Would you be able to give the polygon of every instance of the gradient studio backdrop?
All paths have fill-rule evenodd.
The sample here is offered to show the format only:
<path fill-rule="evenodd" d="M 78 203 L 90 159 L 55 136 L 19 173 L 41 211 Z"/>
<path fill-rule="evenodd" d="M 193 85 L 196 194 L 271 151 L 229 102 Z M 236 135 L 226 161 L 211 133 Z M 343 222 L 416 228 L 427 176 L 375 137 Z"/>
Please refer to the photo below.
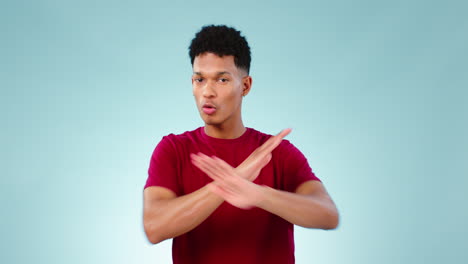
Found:
<path fill-rule="evenodd" d="M 467 154 L 468 114 L 468 5 L 466 1 L 306 1 L 299 2 L 205 1 L 163 1 L 2 1 L 0 5 L 1 128 L 1 263 L 171 263 L 171 240 L 152 246 L 147 242 L 142 229 L 142 192 L 152 151 L 163 135 L 191 130 L 203 124 L 196 110 L 190 83 L 191 68 L 186 47 L 203 24 L 222 23 L 235 26 L 245 34 L 252 48 L 253 91 L 245 98 L 244 119 L 246 125 L 268 133 L 277 133 L 281 128 L 292 127 L 294 131 L 288 138 L 302 150 L 334 199 L 341 213 L 341 225 L 334 231 L 296 229 L 296 263 L 462 263 L 468 261 Z"/>

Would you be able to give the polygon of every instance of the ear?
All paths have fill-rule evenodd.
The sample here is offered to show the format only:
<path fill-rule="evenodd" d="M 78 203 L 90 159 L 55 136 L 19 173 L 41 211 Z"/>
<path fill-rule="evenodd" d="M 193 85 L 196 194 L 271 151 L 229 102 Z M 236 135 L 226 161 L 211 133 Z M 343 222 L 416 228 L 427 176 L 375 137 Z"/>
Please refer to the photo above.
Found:
<path fill-rule="evenodd" d="M 250 91 L 252 84 L 252 77 L 248 75 L 249 76 L 245 76 L 242 81 L 243 81 L 242 86 L 243 90 L 242 92 L 242 96 L 246 96 Z"/>

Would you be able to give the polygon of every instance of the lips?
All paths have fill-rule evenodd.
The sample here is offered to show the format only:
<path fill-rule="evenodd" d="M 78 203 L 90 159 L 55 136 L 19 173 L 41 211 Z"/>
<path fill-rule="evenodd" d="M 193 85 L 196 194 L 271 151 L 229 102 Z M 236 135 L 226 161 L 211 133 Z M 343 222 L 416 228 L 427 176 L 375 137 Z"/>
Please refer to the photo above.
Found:
<path fill-rule="evenodd" d="M 215 113 L 216 111 L 216 106 L 210 103 L 205 103 L 202 107 L 202 111 L 206 114 L 211 115 Z"/>

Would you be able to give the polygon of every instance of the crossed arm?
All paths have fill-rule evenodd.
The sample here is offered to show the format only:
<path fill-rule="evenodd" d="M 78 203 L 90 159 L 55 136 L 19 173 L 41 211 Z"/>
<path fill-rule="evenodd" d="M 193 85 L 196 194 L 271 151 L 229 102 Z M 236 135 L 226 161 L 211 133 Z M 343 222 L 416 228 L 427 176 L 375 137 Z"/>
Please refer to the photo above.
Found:
<path fill-rule="evenodd" d="M 258 207 L 277 215 L 294 224 L 309 228 L 332 229 L 337 227 L 339 218 L 337 209 L 320 181 L 308 181 L 300 185 L 294 193 L 276 190 L 266 186 L 261 186 L 253 183 L 260 171 L 270 160 L 272 151 L 291 130 L 284 130 L 279 134 L 272 137 L 250 155 L 242 164 L 235 168 L 215 157 L 209 157 L 202 154 L 192 155 L 192 162 L 215 181 L 192 193 L 178 197 L 168 189 L 160 187 L 147 187 L 144 192 L 144 228 L 149 241 L 153 243 L 158 243 L 166 239 L 175 237 L 190 231 L 202 222 L 225 201 L 240 208 Z"/>

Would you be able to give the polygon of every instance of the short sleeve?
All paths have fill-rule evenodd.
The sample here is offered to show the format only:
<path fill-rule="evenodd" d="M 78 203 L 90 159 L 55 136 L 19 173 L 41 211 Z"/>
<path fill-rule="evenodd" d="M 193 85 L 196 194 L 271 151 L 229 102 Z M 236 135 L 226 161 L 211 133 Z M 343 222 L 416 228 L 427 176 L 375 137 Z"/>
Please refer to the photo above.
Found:
<path fill-rule="evenodd" d="M 165 136 L 158 144 L 153 152 L 150 162 L 148 172 L 148 177 L 144 188 L 152 186 L 158 186 L 167 188 L 171 190 L 178 195 L 180 195 L 180 186 L 178 183 L 178 172 L 177 168 L 178 166 L 177 153 L 174 145 L 169 136 Z"/>
<path fill-rule="evenodd" d="M 310 180 L 314 180 L 321 181 L 315 174 L 309 164 L 305 156 L 291 143 L 287 140 L 283 140 L 281 144 L 281 151 L 282 159 L 281 157 L 283 180 L 283 185 L 286 191 L 295 192 L 296 188 L 303 183 Z"/>

